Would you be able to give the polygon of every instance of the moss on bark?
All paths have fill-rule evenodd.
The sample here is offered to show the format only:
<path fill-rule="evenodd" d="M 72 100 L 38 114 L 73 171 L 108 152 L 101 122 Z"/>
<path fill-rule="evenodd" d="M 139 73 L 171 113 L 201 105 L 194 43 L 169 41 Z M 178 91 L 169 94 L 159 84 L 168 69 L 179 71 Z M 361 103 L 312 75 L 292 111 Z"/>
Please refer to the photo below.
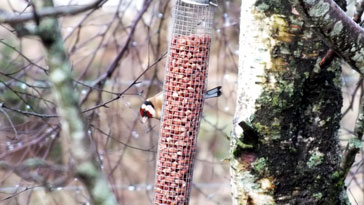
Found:
<path fill-rule="evenodd" d="M 271 62 L 267 62 L 267 66 L 261 84 L 263 90 L 255 105 L 256 110 L 251 121 L 245 124 L 251 124 L 252 129 L 256 130 L 258 139 L 255 144 L 247 143 L 246 130 L 240 140 L 242 144 L 249 144 L 251 147 L 242 147 L 238 145 L 236 149 L 240 155 L 235 158 L 246 162 L 246 156 L 253 156 L 251 173 L 258 179 L 267 177 L 274 179 L 274 199 L 277 204 L 346 204 L 344 186 L 343 181 L 334 176 L 339 169 L 341 155 L 339 150 L 337 134 L 341 117 L 342 100 L 340 78 L 341 68 L 337 60 L 328 69 L 320 69 L 317 64 L 320 56 L 324 55 L 327 49 L 320 39 L 311 31 L 292 8 L 289 1 L 272 1 L 258 0 L 255 5 L 258 10 L 263 12 L 272 22 L 270 37 L 275 42 L 270 51 Z"/>

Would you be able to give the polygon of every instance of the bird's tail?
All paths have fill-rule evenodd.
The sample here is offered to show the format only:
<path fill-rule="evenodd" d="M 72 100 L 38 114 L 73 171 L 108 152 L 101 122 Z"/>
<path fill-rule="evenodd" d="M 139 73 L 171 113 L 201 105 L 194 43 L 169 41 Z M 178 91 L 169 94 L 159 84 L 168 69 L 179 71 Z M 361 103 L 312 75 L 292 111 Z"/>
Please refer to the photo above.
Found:
<path fill-rule="evenodd" d="M 204 97 L 205 99 L 218 97 L 221 96 L 222 92 L 219 90 L 223 87 L 220 86 L 218 86 L 205 92 Z"/>

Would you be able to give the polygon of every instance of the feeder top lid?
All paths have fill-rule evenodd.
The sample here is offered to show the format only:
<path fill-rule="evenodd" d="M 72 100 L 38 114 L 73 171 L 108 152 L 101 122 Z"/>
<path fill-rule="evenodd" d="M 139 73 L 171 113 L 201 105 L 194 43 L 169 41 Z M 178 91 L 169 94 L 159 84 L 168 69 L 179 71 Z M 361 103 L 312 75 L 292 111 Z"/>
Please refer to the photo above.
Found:
<path fill-rule="evenodd" d="M 217 7 L 217 3 L 215 1 L 211 0 L 181 0 L 184 2 L 189 4 L 202 5 L 209 5 L 209 4 L 214 6 Z"/>

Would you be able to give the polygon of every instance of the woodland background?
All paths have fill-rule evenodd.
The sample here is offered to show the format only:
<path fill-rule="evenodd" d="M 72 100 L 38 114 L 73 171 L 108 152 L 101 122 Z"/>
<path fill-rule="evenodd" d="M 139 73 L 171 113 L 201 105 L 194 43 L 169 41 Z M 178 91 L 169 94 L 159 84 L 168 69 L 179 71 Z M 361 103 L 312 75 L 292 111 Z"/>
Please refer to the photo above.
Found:
<path fill-rule="evenodd" d="M 84 12 L 77 15 L 59 18 L 66 48 L 72 65 L 75 90 L 79 95 L 85 115 L 90 126 L 89 133 L 97 144 L 99 159 L 103 164 L 102 169 L 107 176 L 120 203 L 127 204 L 149 204 L 153 195 L 155 160 L 158 142 L 159 122 L 151 119 L 147 124 L 142 124 L 139 115 L 139 107 L 147 97 L 161 91 L 165 64 L 164 54 L 168 48 L 169 29 L 172 1 L 153 1 L 145 13 L 140 13 L 144 5 L 144 1 L 120 0 L 109 0 L 100 8 Z M 45 51 L 38 38 L 32 37 L 18 38 L 11 27 L 5 24 L 0 26 L 0 101 L 3 105 L 0 109 L 0 159 L 16 165 L 31 157 L 39 157 L 59 164 L 68 153 L 62 153 L 60 128 L 58 118 L 51 116 L 56 114 L 54 100 L 52 99 L 44 56 Z M 218 1 L 219 6 L 216 12 L 209 67 L 208 88 L 223 85 L 223 97 L 206 101 L 198 141 L 198 151 L 194 174 L 194 184 L 192 188 L 190 204 L 231 204 L 229 182 L 229 142 L 236 94 L 235 89 L 238 59 L 239 14 L 241 1 Z M 49 191 L 38 184 L 20 177 L 12 171 L 0 171 L 0 204 L 88 204 L 88 195 L 78 179 L 72 179 L 65 185 Z M 343 64 L 344 73 L 342 77 L 344 102 L 342 127 L 340 132 L 343 145 L 353 129 L 357 114 L 358 76 Z M 364 204 L 363 152 L 361 151 L 346 182 L 350 199 L 353 204 Z M 104 74 L 119 52 L 126 45 L 127 45 L 116 70 L 106 82 L 103 90 L 91 89 L 90 85 Z M 19 13 L 31 10 L 26 0 L 0 0 L 0 8 L 15 13 Z M 58 6 L 72 6 L 88 3 L 92 1 L 71 1 L 67 2 L 63 1 L 55 1 Z M 43 176 L 53 180 L 60 176 L 55 172 L 48 172 L 40 170 Z M 351 15 L 355 1 L 350 1 L 348 14 Z M 24 175 L 30 170 L 17 170 Z M 128 90 L 116 99 L 117 94 L 124 91 Z M 141 15 L 140 21 L 134 21 Z M 147 69 L 146 73 L 141 75 Z"/>

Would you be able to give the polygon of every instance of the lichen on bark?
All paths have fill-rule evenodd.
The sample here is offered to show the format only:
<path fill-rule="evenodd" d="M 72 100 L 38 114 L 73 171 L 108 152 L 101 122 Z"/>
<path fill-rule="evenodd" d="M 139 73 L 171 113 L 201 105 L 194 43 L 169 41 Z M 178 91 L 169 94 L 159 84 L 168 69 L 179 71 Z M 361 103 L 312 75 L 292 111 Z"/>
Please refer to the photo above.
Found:
<path fill-rule="evenodd" d="M 250 71 L 252 67 L 261 69 L 252 80 L 255 85 L 238 86 L 238 99 L 237 104 L 242 103 L 247 105 L 237 105 L 235 120 L 235 127 L 239 126 L 240 121 L 245 121 L 256 133 L 257 141 L 250 147 L 242 147 L 238 144 L 252 144 L 245 127 L 240 131 L 235 128 L 232 143 L 234 156 L 233 163 L 243 164 L 244 175 L 254 179 L 251 183 L 257 183 L 261 179 L 270 179 L 273 183 L 272 190 L 267 194 L 273 197 L 274 203 L 281 204 L 328 204 L 347 203 L 339 195 L 345 195 L 343 184 L 337 185 L 338 179 L 332 176 L 339 169 L 340 161 L 340 152 L 338 144 L 337 133 L 341 116 L 340 112 L 342 104 L 340 77 L 341 68 L 337 60 L 327 69 L 318 68 L 319 57 L 325 53 L 327 48 L 290 6 L 290 1 L 271 1 L 257 0 L 250 13 L 252 21 L 248 23 L 254 23 L 259 26 L 261 22 L 268 22 L 261 32 L 268 32 L 265 37 L 253 32 L 245 32 L 244 38 L 249 39 L 249 35 L 254 35 L 261 39 L 254 39 L 260 43 L 262 48 L 255 48 L 265 52 L 253 57 L 259 59 L 261 55 L 267 57 L 263 67 L 251 60 L 252 56 L 241 54 L 239 58 L 244 58 L 240 63 L 239 77 Z M 261 91 L 254 101 L 254 105 L 250 105 L 247 100 L 242 100 L 248 97 L 256 97 L 248 91 L 255 86 L 261 86 L 256 89 Z M 245 204 L 238 202 L 233 202 L 237 204 Z M 236 175 L 235 170 L 231 173 Z M 239 189 L 245 190 L 244 186 Z M 242 9 L 246 9 L 246 4 Z"/>
<path fill-rule="evenodd" d="M 364 59 L 363 55 L 364 39 L 364 29 L 354 22 L 354 20 L 349 17 L 337 5 L 338 3 L 342 9 L 342 0 L 313 0 L 309 1 L 305 0 L 291 0 L 292 4 L 306 22 L 310 24 L 315 31 L 316 35 L 320 36 L 323 41 L 332 49 L 334 49 L 336 54 L 341 57 L 354 69 L 362 75 L 364 74 Z"/>

